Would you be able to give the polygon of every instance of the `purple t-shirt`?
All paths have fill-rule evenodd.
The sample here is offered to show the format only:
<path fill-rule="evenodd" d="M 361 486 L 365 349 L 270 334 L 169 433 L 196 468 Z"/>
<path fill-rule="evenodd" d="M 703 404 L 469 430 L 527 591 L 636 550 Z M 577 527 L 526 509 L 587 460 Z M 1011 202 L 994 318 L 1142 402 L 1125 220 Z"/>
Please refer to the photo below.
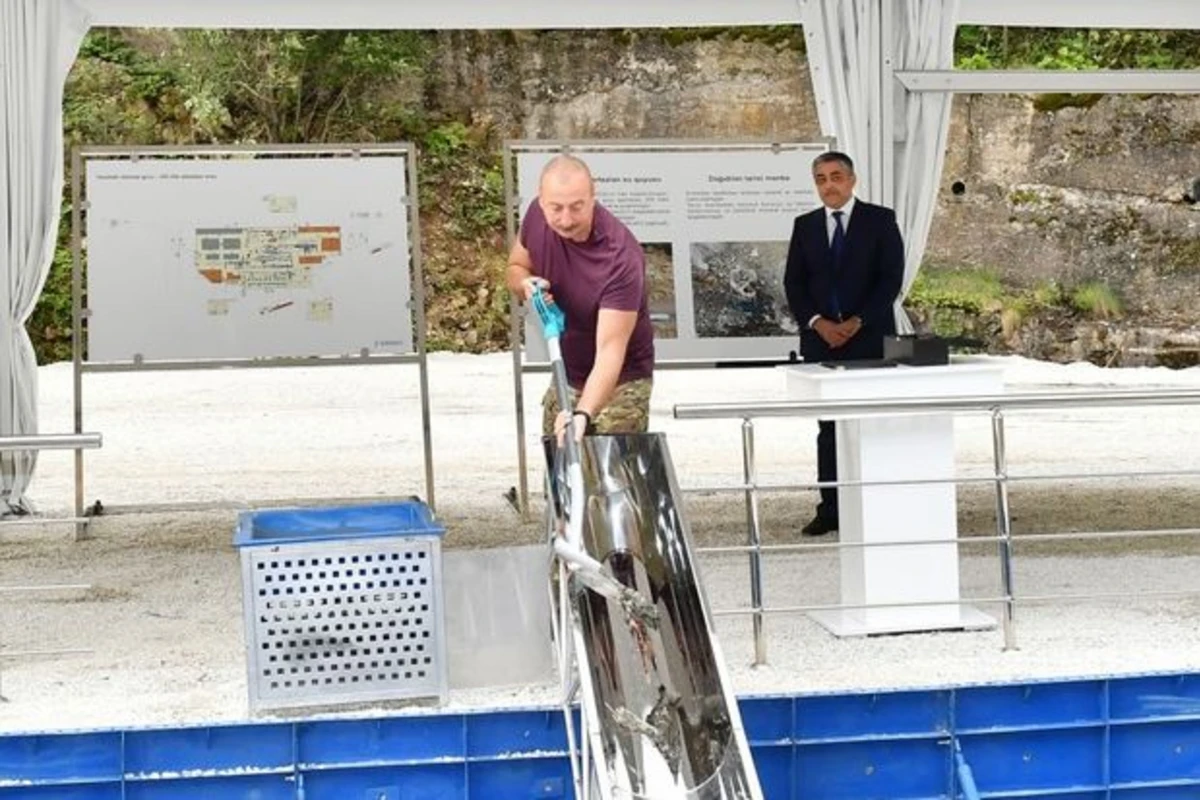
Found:
<path fill-rule="evenodd" d="M 551 229 L 539 204 L 534 201 L 523 219 L 519 239 L 530 255 L 534 274 L 547 280 L 556 303 L 565 313 L 567 327 L 560 343 L 569 383 L 576 389 L 582 388 L 593 366 L 596 354 L 596 330 L 599 310 L 637 311 L 637 320 L 629 341 L 618 383 L 652 377 L 654 358 L 653 331 L 649 315 L 644 253 L 633 234 L 606 209 L 596 203 L 591 235 L 585 242 L 574 242 L 560 236 Z"/>

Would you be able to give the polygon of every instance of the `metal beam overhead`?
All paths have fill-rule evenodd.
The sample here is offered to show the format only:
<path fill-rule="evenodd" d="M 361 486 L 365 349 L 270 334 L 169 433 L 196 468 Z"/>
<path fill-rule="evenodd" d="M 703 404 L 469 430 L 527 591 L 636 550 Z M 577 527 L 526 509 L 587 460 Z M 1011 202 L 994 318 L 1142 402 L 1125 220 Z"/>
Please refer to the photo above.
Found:
<path fill-rule="evenodd" d="M 805 0 L 691 0 L 685 3 L 674 0 L 587 0 L 570 4 L 549 0 L 515 0 L 503 3 L 482 3 L 477 0 L 444 0 L 434 4 L 419 0 L 280 0 L 210 0 L 201 4 L 191 0 L 74 0 L 87 13 L 92 26 L 250 28 L 511 29 L 672 27 L 799 24 Z M 1200 29 L 1200 3 L 1195 0 L 996 0 L 961 0 L 959 23 L 1000 26 L 1159 29 Z"/>
<path fill-rule="evenodd" d="M 908 92 L 1000 93 L 1005 94 L 1071 93 L 1129 93 L 1144 94 L 1175 93 L 1179 94 L 1200 93 L 1200 71 L 1152 71 L 1118 70 L 1075 71 L 1057 70 L 1007 70 L 1003 71 L 897 71 L 894 76 Z"/>
<path fill-rule="evenodd" d="M 1105 29 L 1164 29 L 1187 30 L 1200 29 L 1200 2 L 1192 0 L 1052 0 L 961 0 L 958 23 L 993 26 Z"/>

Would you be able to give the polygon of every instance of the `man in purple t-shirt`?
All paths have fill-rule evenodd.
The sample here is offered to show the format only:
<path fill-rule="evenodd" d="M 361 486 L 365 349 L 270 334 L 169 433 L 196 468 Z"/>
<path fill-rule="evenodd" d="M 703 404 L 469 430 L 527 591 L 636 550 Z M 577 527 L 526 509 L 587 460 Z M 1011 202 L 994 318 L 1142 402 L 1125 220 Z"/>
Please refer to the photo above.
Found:
<path fill-rule="evenodd" d="M 577 438 L 587 430 L 602 433 L 635 433 L 647 431 L 654 359 L 653 332 L 649 316 L 643 249 L 629 230 L 595 200 L 593 179 L 587 165 L 578 158 L 560 154 L 547 163 L 540 178 L 538 199 L 526 213 L 509 258 L 507 285 L 526 304 L 539 284 L 564 312 L 567 326 L 560 343 L 575 410 L 573 425 Z M 544 399 L 543 429 L 546 434 L 562 431 L 568 424 L 551 386 Z"/>

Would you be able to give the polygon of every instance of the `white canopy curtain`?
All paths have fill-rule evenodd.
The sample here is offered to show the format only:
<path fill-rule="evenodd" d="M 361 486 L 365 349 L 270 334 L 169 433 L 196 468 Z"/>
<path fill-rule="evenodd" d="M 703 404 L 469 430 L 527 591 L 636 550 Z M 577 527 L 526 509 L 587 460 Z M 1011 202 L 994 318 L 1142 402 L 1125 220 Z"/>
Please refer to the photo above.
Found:
<path fill-rule="evenodd" d="M 959 15 L 960 0 L 896 0 L 890 7 L 891 42 L 884 40 L 883 0 L 808 0 L 803 11 L 814 89 L 823 132 L 836 138 L 839 148 L 855 158 L 859 181 L 857 194 L 867 200 L 894 207 L 906 245 L 906 261 L 903 288 L 895 310 L 898 331 L 911 332 L 912 326 L 901 304 L 917 274 L 925 249 L 941 176 L 948 133 L 951 92 L 911 95 L 895 88 L 895 128 L 890 125 L 893 70 L 951 69 L 954 37 Z"/>
<path fill-rule="evenodd" d="M 949 92 L 911 93 L 897 91 L 897 121 L 903 126 L 904 138 L 897 148 L 895 162 L 894 206 L 905 243 L 906 256 L 904 280 L 896 308 L 898 330 L 911 333 L 912 325 L 901 305 L 916 277 L 925 252 L 945 159 L 953 94 Z M 960 0 L 904 0 L 896 20 L 895 65 L 896 70 L 939 70 L 952 68 L 954 43 Z"/>
<path fill-rule="evenodd" d="M 62 104 L 64 81 L 87 26 L 83 13 L 71 0 L 0 0 L 0 45 L 3 56 L 3 72 L 0 76 L 0 435 L 29 435 L 37 432 L 37 375 L 35 354 L 24 326 L 34 309 L 52 262 L 59 221 L 63 174 Z M 25 495 L 36 461 L 36 452 L 0 453 L 0 517 L 29 512 Z"/>
<path fill-rule="evenodd" d="M 802 20 L 809 57 L 811 76 L 822 132 L 836 139 L 838 149 L 855 158 L 858 181 L 855 194 L 869 201 L 891 206 L 890 198 L 884 196 L 883 119 L 880 87 L 882 70 L 882 0 L 806 0 Z"/>

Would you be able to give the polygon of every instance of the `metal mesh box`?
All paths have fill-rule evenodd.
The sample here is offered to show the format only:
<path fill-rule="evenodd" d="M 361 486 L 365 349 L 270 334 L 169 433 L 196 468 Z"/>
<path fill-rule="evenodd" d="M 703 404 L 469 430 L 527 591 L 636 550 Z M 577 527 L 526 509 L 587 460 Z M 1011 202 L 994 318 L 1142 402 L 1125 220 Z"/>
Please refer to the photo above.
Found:
<path fill-rule="evenodd" d="M 241 556 L 250 710 L 353 703 L 433 696 L 444 699 L 447 686 L 441 570 L 441 527 L 435 524 L 425 503 L 415 502 L 342 508 L 284 509 L 242 513 L 235 538 Z"/>

